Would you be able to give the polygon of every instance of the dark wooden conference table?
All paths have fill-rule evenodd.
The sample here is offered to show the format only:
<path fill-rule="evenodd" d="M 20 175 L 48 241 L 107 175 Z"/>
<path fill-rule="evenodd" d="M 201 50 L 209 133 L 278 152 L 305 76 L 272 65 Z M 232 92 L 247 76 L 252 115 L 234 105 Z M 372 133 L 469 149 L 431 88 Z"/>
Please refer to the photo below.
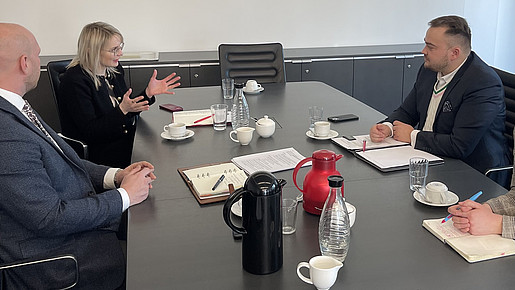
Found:
<path fill-rule="evenodd" d="M 320 254 L 318 243 L 318 217 L 305 212 L 299 203 L 297 218 L 297 230 L 293 235 L 283 235 L 283 266 L 279 271 L 266 275 L 253 275 L 243 269 L 241 263 L 241 240 L 234 240 L 230 229 L 224 222 L 222 215 L 223 202 L 200 206 L 178 173 L 176 168 L 226 161 L 236 156 L 290 147 L 307 157 L 318 149 L 328 149 L 345 156 L 337 162 L 337 168 L 345 179 L 345 199 L 357 208 L 356 222 L 352 228 L 349 253 L 333 289 L 511 289 L 515 283 L 515 257 L 511 257 L 470 264 L 451 248 L 441 242 L 421 226 L 424 219 L 446 216 L 446 207 L 432 207 L 417 202 L 410 191 L 407 170 L 388 173 L 381 173 L 328 140 L 314 140 L 306 136 L 309 121 L 308 107 L 314 105 L 324 106 L 324 117 L 348 113 L 359 115 L 359 120 L 330 125 L 341 135 L 358 135 L 368 133 L 370 126 L 385 117 L 381 113 L 329 86 L 319 82 L 301 82 L 283 84 L 265 84 L 263 93 L 247 96 L 251 117 L 259 118 L 266 114 L 275 118 L 281 126 L 271 138 L 260 138 L 254 131 L 254 138 L 247 147 L 229 140 L 229 129 L 219 132 L 208 126 L 190 128 L 196 134 L 191 138 L 180 141 L 166 140 L 160 137 L 164 125 L 171 122 L 171 113 L 160 109 L 158 104 L 171 103 L 183 106 L 185 110 L 206 109 L 212 104 L 224 102 L 220 87 L 178 88 L 175 95 L 157 96 L 157 103 L 147 112 L 141 114 L 134 144 L 133 161 L 146 160 L 155 165 L 157 178 L 146 201 L 129 209 L 127 279 L 127 289 L 315 289 L 297 278 L 296 267 L 298 263 Z M 460 160 L 445 158 L 445 164 L 429 167 L 428 181 L 442 181 L 463 200 L 479 190 L 485 192 L 479 201 L 504 194 L 505 190 Z M 287 180 L 282 196 L 297 196 L 299 192 L 292 182 L 292 170 L 275 173 L 275 177 Z M 300 169 L 298 180 L 302 181 L 309 168 Z M 239 218 L 232 216 L 236 224 Z"/>

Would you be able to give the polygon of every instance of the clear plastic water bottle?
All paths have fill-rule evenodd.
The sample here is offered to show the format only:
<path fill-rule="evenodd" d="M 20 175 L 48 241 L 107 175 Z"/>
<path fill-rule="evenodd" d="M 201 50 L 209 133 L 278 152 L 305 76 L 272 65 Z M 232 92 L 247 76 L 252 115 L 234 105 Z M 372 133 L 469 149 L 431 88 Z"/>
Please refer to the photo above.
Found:
<path fill-rule="evenodd" d="M 240 127 L 245 127 L 249 125 L 250 114 L 248 104 L 245 97 L 243 93 L 243 83 L 235 83 L 235 94 L 233 102 L 233 106 L 231 112 L 231 118 L 232 118 L 231 122 L 233 130 L 235 130 Z"/>
<path fill-rule="evenodd" d="M 350 240 L 350 225 L 348 212 L 341 190 L 344 180 L 342 176 L 336 175 L 332 175 L 328 177 L 330 191 L 323 208 L 319 223 L 319 244 L 322 255 L 330 256 L 342 262 L 344 262 L 348 252 Z"/>

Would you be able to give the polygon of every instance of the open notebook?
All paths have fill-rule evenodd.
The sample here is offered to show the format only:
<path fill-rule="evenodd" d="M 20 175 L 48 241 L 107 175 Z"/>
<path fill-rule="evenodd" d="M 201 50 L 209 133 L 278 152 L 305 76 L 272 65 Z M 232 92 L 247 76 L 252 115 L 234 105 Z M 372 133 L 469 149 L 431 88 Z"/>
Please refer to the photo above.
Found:
<path fill-rule="evenodd" d="M 188 168 L 179 168 L 178 171 L 185 181 L 199 203 L 203 204 L 225 200 L 229 194 L 229 184 L 233 184 L 235 189 L 242 188 L 247 177 L 246 173 L 231 162 L 223 162 L 225 163 L 211 164 L 205 164 L 200 166 Z M 212 189 L 223 174 L 225 178 L 218 184 L 214 190 Z"/>
<path fill-rule="evenodd" d="M 424 220 L 422 225 L 425 228 L 439 239 L 450 246 L 470 263 L 492 259 L 511 255 L 515 255 L 515 240 L 504 238 L 499 235 L 493 235 L 475 236 L 468 233 L 463 233 L 454 227 L 452 220 L 442 223 L 443 218 L 438 219 L 432 219 Z"/>

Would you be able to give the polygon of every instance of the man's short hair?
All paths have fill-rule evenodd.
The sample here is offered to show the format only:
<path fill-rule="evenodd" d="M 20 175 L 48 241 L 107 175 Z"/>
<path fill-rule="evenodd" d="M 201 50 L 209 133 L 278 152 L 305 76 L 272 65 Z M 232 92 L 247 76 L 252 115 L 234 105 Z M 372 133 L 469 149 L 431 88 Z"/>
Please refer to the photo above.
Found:
<path fill-rule="evenodd" d="M 429 22 L 430 27 L 447 27 L 446 34 L 454 37 L 461 43 L 462 47 L 470 51 L 471 49 L 471 31 L 467 22 L 463 17 L 457 16 L 452 15 L 450 16 L 442 16 L 434 19 Z"/>

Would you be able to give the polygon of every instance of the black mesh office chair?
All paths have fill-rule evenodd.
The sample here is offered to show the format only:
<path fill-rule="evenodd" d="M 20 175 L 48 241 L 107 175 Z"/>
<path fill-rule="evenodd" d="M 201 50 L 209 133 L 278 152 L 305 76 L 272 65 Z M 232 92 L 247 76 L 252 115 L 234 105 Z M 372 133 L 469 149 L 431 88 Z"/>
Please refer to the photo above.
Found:
<path fill-rule="evenodd" d="M 281 43 L 268 43 L 264 44 L 220 44 L 218 48 L 221 73 L 221 78 L 233 78 L 237 82 L 245 82 L 249 79 L 253 79 L 261 83 L 286 83 L 283 49 Z"/>
<path fill-rule="evenodd" d="M 1 280 L 6 278 L 3 272 L 11 271 L 15 271 L 20 269 L 24 267 L 28 269 L 28 274 L 32 270 L 27 268 L 41 264 L 48 264 L 44 268 L 51 267 L 50 263 L 54 263 L 56 267 L 64 267 L 69 268 L 73 270 L 73 276 L 67 277 L 59 277 L 64 281 L 40 281 L 36 284 L 44 283 L 47 285 L 38 285 L 46 288 L 59 289 L 68 289 L 72 288 L 77 284 L 79 277 L 78 262 L 74 255 L 60 255 L 52 257 L 40 259 L 29 259 L 8 263 L 0 264 L 0 288 L 4 289 L 3 288 L 5 281 Z M 62 263 L 66 260 L 69 260 L 70 265 L 64 264 Z M 37 283 L 33 280 L 32 278 L 32 283 Z M 72 278 L 68 282 L 68 278 Z M 54 284 L 59 282 L 59 285 Z M 69 284 L 67 285 L 60 285 L 63 284 Z"/>
<path fill-rule="evenodd" d="M 59 61 L 53 61 L 48 63 L 47 66 L 48 73 L 52 90 L 52 91 L 59 116 L 59 120 L 62 120 L 60 115 L 59 104 L 59 96 L 58 94 L 61 76 L 65 73 L 67 65 L 69 64 L 71 60 L 61 60 Z M 88 146 L 84 142 L 64 136 L 63 134 L 59 133 L 60 137 L 64 139 L 77 153 L 82 159 L 88 159 L 89 156 L 88 151 Z"/>
<path fill-rule="evenodd" d="M 509 152 L 513 153 L 514 146 L 514 141 L 515 113 L 515 74 L 510 73 L 493 67 L 494 71 L 499 75 L 503 84 L 505 93 L 506 115 L 505 126 L 505 130 L 504 134 L 506 138 L 508 144 Z M 484 174 L 488 176 L 493 172 L 505 170 L 512 170 L 514 165 L 509 166 L 489 169 Z M 513 157 L 513 154 L 509 156 Z"/>

